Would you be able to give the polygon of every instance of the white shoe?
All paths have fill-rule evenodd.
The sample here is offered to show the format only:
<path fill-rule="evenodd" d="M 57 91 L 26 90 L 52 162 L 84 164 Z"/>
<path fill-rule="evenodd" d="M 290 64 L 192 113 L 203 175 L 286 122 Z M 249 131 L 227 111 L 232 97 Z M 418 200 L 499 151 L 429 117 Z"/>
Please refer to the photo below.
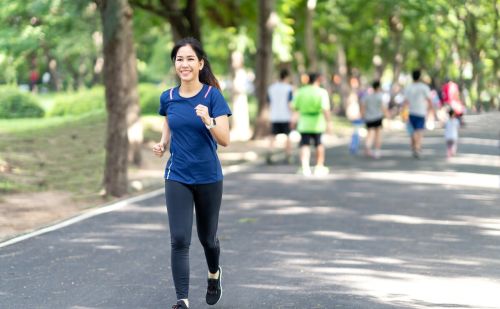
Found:
<path fill-rule="evenodd" d="M 298 174 L 302 174 L 302 175 L 307 177 L 312 176 L 312 172 L 310 168 L 309 167 L 307 168 L 299 168 L 298 173 Z"/>
<path fill-rule="evenodd" d="M 329 174 L 329 168 L 325 166 L 316 166 L 314 169 L 314 175 L 317 176 L 324 176 Z"/>

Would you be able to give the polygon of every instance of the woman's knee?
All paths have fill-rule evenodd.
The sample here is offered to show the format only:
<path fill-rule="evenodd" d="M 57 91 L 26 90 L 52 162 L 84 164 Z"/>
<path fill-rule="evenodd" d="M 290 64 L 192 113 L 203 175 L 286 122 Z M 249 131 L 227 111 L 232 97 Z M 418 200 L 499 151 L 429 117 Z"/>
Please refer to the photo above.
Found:
<path fill-rule="evenodd" d="M 210 238 L 206 237 L 199 237 L 200 242 L 203 247 L 206 248 L 210 249 L 214 249 L 219 247 L 219 243 L 218 239 L 211 237 Z"/>
<path fill-rule="evenodd" d="M 185 235 L 172 235 L 171 238 L 171 244 L 172 248 L 177 249 L 186 249 L 190 247 L 190 238 Z"/>

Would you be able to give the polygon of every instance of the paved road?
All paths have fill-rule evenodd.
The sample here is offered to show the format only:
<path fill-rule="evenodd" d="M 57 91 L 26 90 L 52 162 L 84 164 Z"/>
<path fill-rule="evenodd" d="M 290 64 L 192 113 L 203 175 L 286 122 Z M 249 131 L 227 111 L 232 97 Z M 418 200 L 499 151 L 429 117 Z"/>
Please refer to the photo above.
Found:
<path fill-rule="evenodd" d="M 445 160 L 445 146 L 439 130 L 427 133 L 423 160 L 411 159 L 404 132 L 387 135 L 382 160 L 372 160 L 349 156 L 345 145 L 329 149 L 327 155 L 332 174 L 321 178 L 306 178 L 295 174 L 296 167 L 283 165 L 257 166 L 226 176 L 224 201 L 220 222 L 224 284 L 223 300 L 213 308 L 458 308 L 476 309 L 500 308 L 500 178 L 499 135 L 500 113 L 468 117 L 468 127 L 463 130 L 459 157 Z M 169 308 L 175 302 L 169 266 L 169 240 L 166 212 L 161 194 L 117 207 L 113 210 L 38 236 L 0 248 L 0 308 Z M 203 301 L 206 271 L 202 250 L 194 237 L 191 253 L 191 282 L 190 299 L 192 308 L 207 308 Z"/>

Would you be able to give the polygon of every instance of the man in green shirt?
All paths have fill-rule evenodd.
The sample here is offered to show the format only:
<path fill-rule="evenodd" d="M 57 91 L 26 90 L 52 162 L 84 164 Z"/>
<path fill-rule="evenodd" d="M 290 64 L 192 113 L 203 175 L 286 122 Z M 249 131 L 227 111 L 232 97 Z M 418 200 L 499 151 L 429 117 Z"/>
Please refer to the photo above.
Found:
<path fill-rule="evenodd" d="M 316 150 L 316 165 L 314 169 L 314 174 L 319 176 L 328 174 L 328 168 L 324 166 L 325 156 L 325 149 L 321 139 L 322 135 L 326 130 L 331 131 L 330 105 L 328 92 L 321 86 L 321 75 L 312 72 L 309 76 L 309 81 L 308 85 L 302 87 L 298 90 L 296 95 L 293 100 L 293 108 L 298 114 L 298 119 L 297 130 L 301 135 L 300 147 L 301 171 L 304 176 L 308 176 L 313 175 L 310 166 L 310 147 L 311 141 L 314 145 Z"/>

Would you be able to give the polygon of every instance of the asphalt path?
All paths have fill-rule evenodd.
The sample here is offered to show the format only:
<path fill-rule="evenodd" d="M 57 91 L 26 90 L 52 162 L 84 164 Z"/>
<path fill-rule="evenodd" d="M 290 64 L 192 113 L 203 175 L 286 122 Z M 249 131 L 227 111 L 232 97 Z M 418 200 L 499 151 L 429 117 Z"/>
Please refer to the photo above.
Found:
<path fill-rule="evenodd" d="M 297 165 L 256 165 L 225 175 L 224 195 L 219 227 L 219 236 L 222 248 L 223 298 L 214 308 L 444 308 L 484 309 L 500 308 L 500 152 L 499 145 L 500 113 L 468 116 L 466 128 L 462 129 L 458 157 L 447 160 L 442 130 L 426 131 L 423 157 L 420 161 L 411 157 L 405 132 L 387 132 L 381 160 L 349 155 L 345 144 L 327 150 L 327 161 L 332 173 L 323 177 L 304 177 L 296 173 Z M 153 308 L 170 308 L 175 300 L 170 268 L 170 243 L 164 197 L 160 191 L 101 209 L 101 213 L 93 213 L 16 242 L 0 244 L 0 308 Z M 207 270 L 202 249 L 192 228 L 190 308 L 209 308 L 204 302 Z"/>

